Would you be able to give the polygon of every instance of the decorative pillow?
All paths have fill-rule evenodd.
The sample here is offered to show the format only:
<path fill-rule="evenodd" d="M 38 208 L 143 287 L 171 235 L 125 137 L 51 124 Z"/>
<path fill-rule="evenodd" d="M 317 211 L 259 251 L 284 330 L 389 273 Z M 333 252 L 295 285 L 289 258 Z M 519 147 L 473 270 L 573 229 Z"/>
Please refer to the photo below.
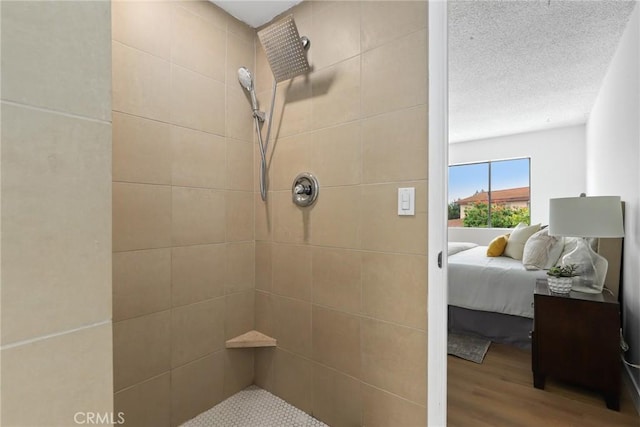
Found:
<path fill-rule="evenodd" d="M 469 242 L 448 242 L 448 256 L 454 255 L 459 252 L 467 250 L 478 246 L 478 244 Z"/>
<path fill-rule="evenodd" d="M 524 223 L 519 223 L 511 234 L 508 240 L 504 253 L 504 255 L 518 260 L 522 260 L 525 243 L 530 237 L 540 229 L 540 224 L 528 226 Z"/>
<path fill-rule="evenodd" d="M 498 257 L 503 254 L 508 242 L 509 234 L 505 234 L 497 237 L 492 240 L 489 244 L 487 248 L 487 252 L 486 253 L 487 257 Z"/>
<path fill-rule="evenodd" d="M 559 258 L 564 248 L 564 238 L 557 236 L 548 236 L 548 229 L 543 229 L 532 235 L 526 242 L 524 247 L 522 260 L 524 267 L 528 270 L 548 269 L 555 265 Z"/>

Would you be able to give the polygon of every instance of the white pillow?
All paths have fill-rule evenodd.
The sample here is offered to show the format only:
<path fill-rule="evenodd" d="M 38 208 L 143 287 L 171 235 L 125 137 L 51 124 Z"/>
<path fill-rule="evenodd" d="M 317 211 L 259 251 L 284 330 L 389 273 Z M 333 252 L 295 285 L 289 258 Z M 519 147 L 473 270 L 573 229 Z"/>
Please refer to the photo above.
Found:
<path fill-rule="evenodd" d="M 535 233 L 526 241 L 523 252 L 522 261 L 524 267 L 528 270 L 548 269 L 555 265 L 559 258 L 564 248 L 564 238 L 557 236 L 549 236 L 547 227 Z"/>
<path fill-rule="evenodd" d="M 516 227 L 511 233 L 511 234 L 503 255 L 518 260 L 522 260 L 525 243 L 530 237 L 540 229 L 540 224 L 528 226 L 524 223 L 519 223 Z"/>
<path fill-rule="evenodd" d="M 459 252 L 467 250 L 478 246 L 479 245 L 474 243 L 468 242 L 448 242 L 448 256 L 454 255 Z"/>

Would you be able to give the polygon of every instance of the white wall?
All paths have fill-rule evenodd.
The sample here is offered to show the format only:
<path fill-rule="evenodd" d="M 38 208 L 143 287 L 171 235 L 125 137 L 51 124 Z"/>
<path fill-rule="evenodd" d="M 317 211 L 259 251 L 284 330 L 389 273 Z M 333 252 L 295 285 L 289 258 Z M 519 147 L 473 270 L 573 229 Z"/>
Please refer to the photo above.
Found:
<path fill-rule="evenodd" d="M 587 126 L 587 191 L 589 195 L 620 195 L 626 203 L 623 286 L 623 326 L 625 338 L 632 347 L 626 358 L 640 364 L 640 262 L 640 175 L 639 171 L 640 159 L 640 88 L 639 84 L 640 16 L 639 6 L 637 4 L 609 68 L 591 113 Z M 636 402 L 640 402 L 640 374 L 638 370 L 632 370 L 636 388 Z"/>
<path fill-rule="evenodd" d="M 453 164 L 526 157 L 531 157 L 531 223 L 548 224 L 549 198 L 577 196 L 586 190 L 585 167 L 585 125 L 571 126 L 546 130 L 451 144 L 449 152 L 449 164 Z"/>

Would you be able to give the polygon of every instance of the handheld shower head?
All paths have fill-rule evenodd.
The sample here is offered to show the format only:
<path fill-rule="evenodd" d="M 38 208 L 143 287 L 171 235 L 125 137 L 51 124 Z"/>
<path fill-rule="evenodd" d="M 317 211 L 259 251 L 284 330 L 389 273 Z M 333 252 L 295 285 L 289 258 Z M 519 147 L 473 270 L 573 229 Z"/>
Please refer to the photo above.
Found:
<path fill-rule="evenodd" d="M 249 93 L 251 97 L 252 107 L 252 111 L 257 112 L 258 111 L 257 98 L 256 100 L 255 89 L 253 83 L 253 78 L 251 72 L 245 67 L 240 67 L 238 70 L 238 79 L 240 83 Z"/>

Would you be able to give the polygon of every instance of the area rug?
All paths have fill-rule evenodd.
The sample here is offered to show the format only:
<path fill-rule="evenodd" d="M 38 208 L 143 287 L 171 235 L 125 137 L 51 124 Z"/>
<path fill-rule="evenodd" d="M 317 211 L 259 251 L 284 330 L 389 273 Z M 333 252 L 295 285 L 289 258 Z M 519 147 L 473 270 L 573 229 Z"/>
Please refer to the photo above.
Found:
<path fill-rule="evenodd" d="M 448 354 L 449 354 L 480 364 L 483 360 L 485 355 L 489 348 L 491 341 L 486 339 L 463 335 L 448 333 Z"/>

